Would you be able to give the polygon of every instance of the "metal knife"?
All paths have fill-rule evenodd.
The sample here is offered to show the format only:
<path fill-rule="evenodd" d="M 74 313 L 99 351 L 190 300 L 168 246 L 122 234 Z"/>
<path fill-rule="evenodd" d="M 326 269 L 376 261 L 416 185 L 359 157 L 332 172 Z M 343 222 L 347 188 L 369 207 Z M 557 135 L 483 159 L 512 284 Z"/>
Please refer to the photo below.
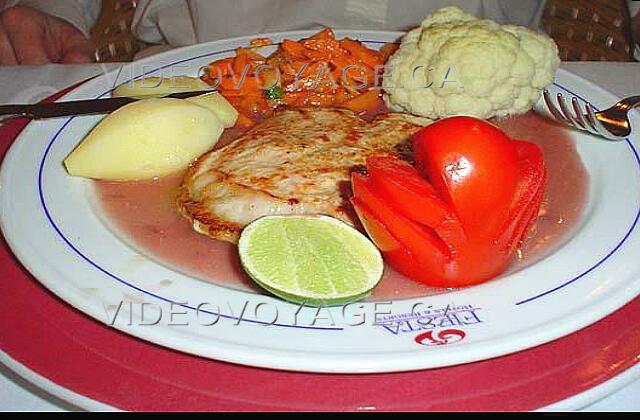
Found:
<path fill-rule="evenodd" d="M 117 97 L 113 98 L 60 102 L 18 105 L 0 105 L 0 117 L 4 116 L 9 117 L 25 117 L 33 119 L 40 119 L 58 117 L 99 114 L 103 114 L 111 112 L 123 106 L 144 98 Z M 198 91 L 174 93 L 163 97 L 166 98 L 183 99 L 215 92 L 215 90 L 208 90 L 204 91 Z"/>

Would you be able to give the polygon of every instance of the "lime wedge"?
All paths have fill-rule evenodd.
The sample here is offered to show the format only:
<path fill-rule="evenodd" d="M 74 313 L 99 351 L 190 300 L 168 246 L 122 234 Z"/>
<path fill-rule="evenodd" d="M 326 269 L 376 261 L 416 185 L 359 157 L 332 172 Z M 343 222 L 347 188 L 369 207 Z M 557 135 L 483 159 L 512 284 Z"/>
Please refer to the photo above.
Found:
<path fill-rule="evenodd" d="M 367 296 L 381 279 L 383 272 L 383 261 L 380 252 L 367 238 L 355 229 L 336 219 L 326 216 L 267 216 L 253 222 L 243 230 L 239 242 L 239 253 L 243 268 L 258 285 L 275 295 L 289 301 L 310 306 L 332 306 L 344 304 L 358 300 Z"/>

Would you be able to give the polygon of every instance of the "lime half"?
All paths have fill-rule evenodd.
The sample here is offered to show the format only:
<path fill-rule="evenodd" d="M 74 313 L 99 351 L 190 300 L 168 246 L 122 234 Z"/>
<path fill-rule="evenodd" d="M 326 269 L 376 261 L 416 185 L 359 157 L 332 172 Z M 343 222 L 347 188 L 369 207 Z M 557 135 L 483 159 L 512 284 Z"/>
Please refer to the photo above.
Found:
<path fill-rule="evenodd" d="M 334 218 L 326 216 L 267 216 L 253 222 L 243 230 L 239 242 L 239 252 L 242 266 L 252 279 L 263 288 L 275 295 L 289 301 L 310 306 L 333 306 L 356 301 L 368 295 L 381 279 L 383 272 L 383 262 L 381 254 L 372 242 L 354 228 Z"/>

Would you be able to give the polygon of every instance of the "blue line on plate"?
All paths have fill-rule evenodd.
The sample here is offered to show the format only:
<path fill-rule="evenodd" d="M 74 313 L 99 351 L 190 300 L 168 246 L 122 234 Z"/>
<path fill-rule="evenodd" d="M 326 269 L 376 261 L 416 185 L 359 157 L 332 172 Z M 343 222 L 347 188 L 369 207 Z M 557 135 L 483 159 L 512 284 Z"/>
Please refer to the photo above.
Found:
<path fill-rule="evenodd" d="M 639 208 L 632 224 L 627 232 L 617 245 L 604 257 L 584 272 L 565 282 L 556 287 L 519 301 L 514 304 L 518 305 L 522 305 L 539 299 L 566 287 L 587 275 L 593 271 L 601 265 L 619 250 L 635 229 L 640 218 L 640 208 Z M 596 107 L 581 96 L 562 86 L 554 82 L 555 86 L 576 97 L 592 106 L 597 111 L 599 110 Z M 637 151 L 631 141 L 627 138 L 625 140 L 634 155 L 639 167 L 640 167 L 640 158 Z"/>
<path fill-rule="evenodd" d="M 174 304 L 192 310 L 197 310 L 196 308 L 180 303 L 140 288 L 111 273 L 86 256 L 69 241 L 60 230 L 51 216 L 45 202 L 42 184 L 43 169 L 47 157 L 52 146 L 62 132 L 75 117 L 70 117 L 59 129 L 51 140 L 42 158 L 39 170 L 38 188 L 41 202 L 45 215 L 52 227 L 67 245 L 77 254 L 91 265 L 108 276 L 119 282 L 140 292 L 165 302 Z M 640 206 L 634 222 L 621 240 L 608 254 L 595 264 L 579 275 L 563 283 L 556 287 L 515 303 L 518 306 L 534 301 L 566 287 L 592 272 L 617 252 L 634 231 L 640 217 Z M 207 57 L 233 52 L 235 48 L 200 55 L 170 63 L 156 68 L 123 82 L 125 83 L 136 78 L 152 74 L 167 67 Z M 333 331 L 340 331 L 344 328 L 314 327 L 283 324 L 273 324 L 274 326 L 292 328 Z M 627 143 L 635 157 L 640 168 L 640 156 L 631 142 L 626 138 Z M 580 96 L 555 82 L 554 85 L 579 98 L 585 102 L 589 102 Z M 242 321 L 264 325 L 268 324 L 255 320 L 243 319 Z M 379 41 L 364 40 L 363 43 L 382 44 L 387 42 Z M 220 314 L 220 317 L 238 321 L 237 317 Z M 111 92 L 110 88 L 95 98 L 100 98 Z M 202 312 L 217 316 L 216 313 L 200 310 Z"/>

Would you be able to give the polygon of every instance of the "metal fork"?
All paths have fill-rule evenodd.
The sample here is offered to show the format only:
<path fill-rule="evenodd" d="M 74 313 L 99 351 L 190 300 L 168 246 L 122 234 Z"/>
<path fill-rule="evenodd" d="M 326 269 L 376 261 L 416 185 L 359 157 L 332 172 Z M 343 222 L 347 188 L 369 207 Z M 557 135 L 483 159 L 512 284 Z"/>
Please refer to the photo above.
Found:
<path fill-rule="evenodd" d="M 546 106 L 553 117 L 561 122 L 579 129 L 613 141 L 620 141 L 625 139 L 631 134 L 631 125 L 628 116 L 629 111 L 640 105 L 640 96 L 633 96 L 624 99 L 604 111 L 595 112 L 592 106 L 588 102 L 582 107 L 576 97 L 571 97 L 571 110 L 569 107 L 562 93 L 557 93 L 557 106 L 552 102 L 551 95 L 547 89 L 543 89 L 543 96 Z"/>

